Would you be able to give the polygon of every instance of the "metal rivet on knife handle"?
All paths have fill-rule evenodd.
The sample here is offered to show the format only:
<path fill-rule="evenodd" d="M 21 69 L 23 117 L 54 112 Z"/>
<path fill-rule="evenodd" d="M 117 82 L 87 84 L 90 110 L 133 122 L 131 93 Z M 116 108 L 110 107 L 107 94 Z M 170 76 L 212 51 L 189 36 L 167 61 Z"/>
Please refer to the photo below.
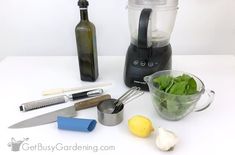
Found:
<path fill-rule="evenodd" d="M 111 98 L 112 97 L 108 94 L 106 95 L 99 96 L 91 99 L 90 99 L 78 102 L 74 104 L 74 105 L 76 109 L 76 110 L 80 110 L 85 109 L 91 107 L 97 106 L 99 103 L 103 101 Z"/>

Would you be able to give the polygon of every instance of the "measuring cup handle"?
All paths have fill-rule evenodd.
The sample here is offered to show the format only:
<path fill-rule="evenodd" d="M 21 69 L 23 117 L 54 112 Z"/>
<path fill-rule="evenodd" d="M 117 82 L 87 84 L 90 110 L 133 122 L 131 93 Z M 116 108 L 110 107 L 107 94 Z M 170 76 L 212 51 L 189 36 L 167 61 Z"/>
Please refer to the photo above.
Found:
<path fill-rule="evenodd" d="M 206 109 L 210 106 L 214 99 L 215 92 L 212 90 L 204 90 L 206 91 L 202 94 L 207 96 L 207 101 L 204 103 L 205 104 L 199 107 L 196 107 L 194 111 L 194 112 L 198 112 L 202 111 Z"/>

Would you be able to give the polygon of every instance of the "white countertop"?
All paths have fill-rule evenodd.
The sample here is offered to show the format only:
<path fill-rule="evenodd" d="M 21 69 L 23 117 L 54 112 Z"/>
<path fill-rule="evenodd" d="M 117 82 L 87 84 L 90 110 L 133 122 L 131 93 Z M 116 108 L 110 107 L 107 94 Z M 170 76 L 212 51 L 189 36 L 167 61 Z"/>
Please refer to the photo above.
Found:
<path fill-rule="evenodd" d="M 160 118 L 154 110 L 151 101 L 149 93 L 145 93 L 142 97 L 126 105 L 125 110 L 124 120 L 120 125 L 113 127 L 107 127 L 97 123 L 95 130 L 90 133 L 86 133 L 58 130 L 56 123 L 35 127 L 23 129 L 8 129 L 9 126 L 19 121 L 44 113 L 72 105 L 72 103 L 68 103 L 45 108 L 25 113 L 19 111 L 18 107 L 21 103 L 42 98 L 41 91 L 50 88 L 56 88 L 61 87 L 68 88 L 88 84 L 80 81 L 77 57 L 66 57 L 62 56 L 52 57 L 7 57 L 0 62 L 0 85 L 1 107 L 0 118 L 1 126 L 0 151 L 6 153 L 12 153 L 7 145 L 13 136 L 17 140 L 22 140 L 24 137 L 29 139 L 19 153 L 20 154 L 31 153 L 51 153 L 52 151 L 38 151 L 33 150 L 35 145 L 42 144 L 43 146 L 50 145 L 55 145 L 60 143 L 64 146 L 73 146 L 76 144 L 88 150 L 78 151 L 54 151 L 58 154 L 67 153 L 90 154 L 96 151 L 96 147 L 102 148 L 104 146 L 114 146 L 115 150 L 98 151 L 98 154 L 159 154 L 167 154 L 158 150 L 155 146 L 155 132 L 149 137 L 144 139 L 133 136 L 128 130 L 127 125 L 127 119 L 134 115 L 139 114 L 149 117 L 155 127 L 161 126 L 175 132 L 180 139 L 179 143 L 170 154 L 179 155 L 211 155 L 209 154 L 217 155 L 231 155 L 235 154 L 234 146 L 235 134 L 235 100 L 234 96 L 235 80 L 235 57 L 230 55 L 186 55 L 182 56 L 173 56 L 173 69 L 180 70 L 192 73 L 202 79 L 208 89 L 212 89 L 216 92 L 215 99 L 211 106 L 205 111 L 198 113 L 193 113 L 182 120 L 173 122 Z M 97 82 L 111 82 L 113 85 L 104 89 L 113 96 L 112 97 L 117 98 L 128 89 L 124 84 L 123 79 L 124 57 L 107 56 L 99 57 L 99 67 L 100 75 Z M 96 107 L 84 110 L 79 111 L 77 117 L 84 118 L 97 119 Z M 27 146 L 31 146 L 31 151 L 27 150 Z M 92 146 L 93 150 L 89 150 Z"/>

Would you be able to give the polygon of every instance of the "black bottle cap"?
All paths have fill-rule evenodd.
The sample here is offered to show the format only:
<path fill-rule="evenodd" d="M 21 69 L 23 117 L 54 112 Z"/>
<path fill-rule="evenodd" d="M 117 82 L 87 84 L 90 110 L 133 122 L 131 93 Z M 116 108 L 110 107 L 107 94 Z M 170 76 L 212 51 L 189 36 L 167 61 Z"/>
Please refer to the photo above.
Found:
<path fill-rule="evenodd" d="M 81 8 L 87 8 L 89 4 L 87 0 L 79 0 L 78 2 L 78 6 Z"/>

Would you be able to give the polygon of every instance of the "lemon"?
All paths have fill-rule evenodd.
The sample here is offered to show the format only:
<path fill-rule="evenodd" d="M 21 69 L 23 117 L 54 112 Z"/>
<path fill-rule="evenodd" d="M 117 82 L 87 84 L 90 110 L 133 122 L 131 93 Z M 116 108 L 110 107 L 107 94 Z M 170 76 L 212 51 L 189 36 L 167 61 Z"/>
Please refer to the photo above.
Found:
<path fill-rule="evenodd" d="M 130 132 L 139 137 L 140 137 L 144 138 L 149 136 L 154 129 L 152 126 L 152 124 L 151 120 L 145 117 L 146 116 L 137 115 L 135 116 L 134 116 L 128 120 L 128 127 L 130 131 Z"/>

